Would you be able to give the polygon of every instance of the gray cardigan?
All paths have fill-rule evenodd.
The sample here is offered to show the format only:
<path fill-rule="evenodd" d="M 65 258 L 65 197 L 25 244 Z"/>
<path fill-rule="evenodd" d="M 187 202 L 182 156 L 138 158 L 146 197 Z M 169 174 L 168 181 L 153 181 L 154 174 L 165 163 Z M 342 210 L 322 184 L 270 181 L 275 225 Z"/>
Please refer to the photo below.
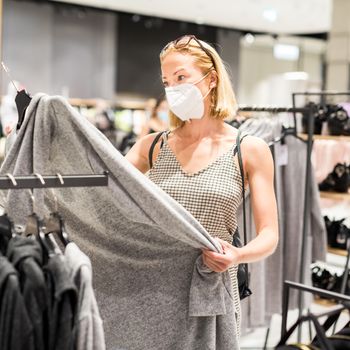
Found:
<path fill-rule="evenodd" d="M 201 247 L 219 252 L 220 248 L 200 224 L 182 207 L 125 160 L 103 135 L 62 98 L 38 94 L 33 99 L 27 111 L 25 120 L 0 170 L 1 174 L 10 173 L 16 175 L 36 173 L 45 174 L 84 174 L 101 173 L 105 170 L 109 170 L 109 186 L 96 188 L 68 188 L 54 190 L 58 199 L 59 209 L 65 220 L 71 239 L 91 258 L 96 296 L 103 322 L 107 349 L 131 350 L 146 349 L 158 350 L 171 349 L 191 350 L 198 349 L 238 349 L 235 327 L 235 314 L 229 273 L 213 273 L 204 268 L 201 259 Z M 7 199 L 2 198 L 0 204 L 7 205 L 9 215 L 18 223 L 25 223 L 25 216 L 33 211 L 28 190 L 9 190 Z M 36 211 L 42 216 L 53 210 L 54 200 L 50 190 L 35 189 Z"/>

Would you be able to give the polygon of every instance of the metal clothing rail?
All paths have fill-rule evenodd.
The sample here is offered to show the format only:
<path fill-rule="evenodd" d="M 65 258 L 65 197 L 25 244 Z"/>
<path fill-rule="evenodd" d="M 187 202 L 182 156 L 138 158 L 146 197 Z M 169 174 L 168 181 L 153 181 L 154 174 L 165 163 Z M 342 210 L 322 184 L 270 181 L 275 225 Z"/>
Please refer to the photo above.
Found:
<path fill-rule="evenodd" d="M 324 103 L 324 97 L 327 96 L 345 96 L 350 95 L 350 91 L 337 92 L 333 91 L 321 91 L 319 92 L 298 92 L 292 93 L 293 106 L 295 107 L 296 105 L 296 96 L 321 96 L 321 103 Z"/>
<path fill-rule="evenodd" d="M 291 107 L 272 107 L 274 106 L 268 107 L 261 107 L 255 106 L 257 107 L 251 106 L 239 106 L 238 109 L 240 111 L 245 111 L 250 112 L 248 111 L 261 112 L 280 113 L 285 113 L 283 112 L 292 113 L 307 113 L 310 109 L 311 108 L 305 107 L 301 108 Z"/>
<path fill-rule="evenodd" d="M 38 174 L 22 176 L 16 176 L 9 174 L 0 176 L 0 189 L 4 190 L 9 189 L 55 188 L 68 187 L 83 187 L 108 186 L 108 172 L 104 172 L 103 174 L 83 175 L 42 175 Z"/>
<path fill-rule="evenodd" d="M 350 91 L 339 92 L 329 91 L 321 91 L 319 92 L 296 92 L 292 93 L 292 98 L 293 108 L 296 107 L 296 96 L 321 96 L 321 104 L 323 104 L 325 103 L 324 98 L 327 96 L 350 96 Z M 294 112 L 294 114 L 294 120 L 296 117 Z"/>
<path fill-rule="evenodd" d="M 286 334 L 287 330 L 287 321 L 288 309 L 290 290 L 292 288 L 299 290 L 301 292 L 308 292 L 314 294 L 320 295 L 322 297 L 327 297 L 336 300 L 340 302 L 350 302 L 350 296 L 338 293 L 333 292 L 318 288 L 286 280 L 284 281 L 282 303 L 283 301 L 282 310 L 281 336 L 281 338 Z"/>

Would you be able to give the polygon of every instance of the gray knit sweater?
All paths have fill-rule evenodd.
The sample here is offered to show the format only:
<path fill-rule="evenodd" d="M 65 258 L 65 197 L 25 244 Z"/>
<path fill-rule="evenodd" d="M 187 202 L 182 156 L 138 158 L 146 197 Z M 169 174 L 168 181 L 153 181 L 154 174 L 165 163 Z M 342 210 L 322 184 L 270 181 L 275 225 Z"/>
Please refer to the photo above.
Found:
<path fill-rule="evenodd" d="M 125 160 L 115 149 L 104 136 L 62 98 L 38 94 L 33 99 L 27 111 L 25 120 L 0 170 L 1 174 L 10 173 L 17 175 L 36 173 L 45 174 L 84 174 L 101 173 L 105 170 L 109 171 L 109 187 L 55 189 L 59 205 L 59 209 L 65 220 L 71 239 L 91 258 L 96 296 L 104 324 L 107 349 L 148 350 L 239 349 L 235 332 L 235 317 L 229 273 L 213 273 L 203 267 L 201 257 L 201 247 L 219 251 L 219 247 L 199 223 L 182 207 Z M 8 214 L 18 223 L 23 223 L 32 209 L 28 190 L 14 190 L 8 192 L 7 201 Z M 42 216 L 54 209 L 54 199 L 50 190 L 36 189 L 35 193 L 37 212 Z M 3 197 L 0 204 L 6 204 Z"/>

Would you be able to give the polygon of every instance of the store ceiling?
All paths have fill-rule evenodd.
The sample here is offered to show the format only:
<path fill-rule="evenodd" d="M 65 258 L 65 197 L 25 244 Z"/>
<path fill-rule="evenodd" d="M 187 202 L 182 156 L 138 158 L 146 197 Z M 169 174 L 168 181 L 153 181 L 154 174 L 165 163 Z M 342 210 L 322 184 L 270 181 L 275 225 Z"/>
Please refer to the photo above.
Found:
<path fill-rule="evenodd" d="M 296 34 L 321 33 L 330 31 L 331 22 L 332 0 L 215 0 L 217 1 L 209 0 L 53 0 L 56 1 L 82 5 L 144 15 L 160 17 L 222 27 L 251 31 L 266 32 L 280 34 L 285 33 Z"/>

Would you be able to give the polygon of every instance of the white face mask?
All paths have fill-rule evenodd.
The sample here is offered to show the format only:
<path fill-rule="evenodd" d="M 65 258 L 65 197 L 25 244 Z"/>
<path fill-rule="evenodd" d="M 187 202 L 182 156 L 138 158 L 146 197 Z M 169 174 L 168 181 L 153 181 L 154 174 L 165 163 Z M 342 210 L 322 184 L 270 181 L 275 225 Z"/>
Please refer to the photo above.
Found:
<path fill-rule="evenodd" d="M 206 77 L 209 73 L 203 76 L 200 80 L 195 83 L 185 83 L 172 87 L 166 87 L 165 91 L 170 110 L 179 118 L 183 121 L 186 121 L 190 119 L 202 119 L 204 112 L 204 105 L 203 100 L 209 93 L 211 89 L 210 88 L 208 92 L 203 98 L 201 91 L 196 85 Z"/>

